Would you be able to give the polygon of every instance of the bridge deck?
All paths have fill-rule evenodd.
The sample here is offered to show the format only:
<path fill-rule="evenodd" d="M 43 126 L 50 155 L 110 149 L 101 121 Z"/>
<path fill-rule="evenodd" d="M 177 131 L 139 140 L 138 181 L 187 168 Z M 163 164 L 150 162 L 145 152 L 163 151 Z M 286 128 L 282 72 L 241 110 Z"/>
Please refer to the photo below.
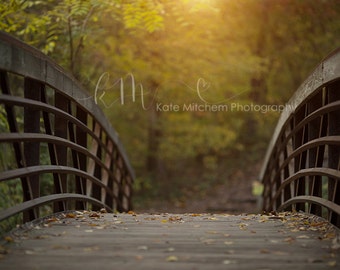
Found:
<path fill-rule="evenodd" d="M 111 214 L 85 211 L 72 213 L 46 219 L 39 223 L 27 225 L 25 229 L 20 229 L 6 238 L 8 243 L 0 246 L 0 269 L 139 269 L 279 269 L 336 269 L 340 264 L 339 253 L 339 244 L 336 240 L 338 231 L 320 219 L 302 214 L 284 213 L 277 215 L 244 215 L 208 214 Z"/>

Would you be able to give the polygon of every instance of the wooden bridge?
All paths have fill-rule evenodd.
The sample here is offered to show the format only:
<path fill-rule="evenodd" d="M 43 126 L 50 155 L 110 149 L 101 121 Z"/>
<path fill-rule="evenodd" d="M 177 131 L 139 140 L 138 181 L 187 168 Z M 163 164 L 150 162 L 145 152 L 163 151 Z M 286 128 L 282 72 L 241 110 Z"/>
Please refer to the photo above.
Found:
<path fill-rule="evenodd" d="M 56 64 L 40 52 L 5 34 L 0 32 L 0 118 L 1 124 L 0 143 L 2 162 L 0 176 L 0 184 L 18 187 L 22 192 L 21 201 L 0 205 L 0 224 L 4 229 L 8 224 L 23 223 L 19 227 L 3 235 L 0 247 L 0 269 L 243 269 L 334 269 L 339 267 L 340 239 L 339 230 L 340 222 L 340 49 L 324 59 L 296 92 L 282 114 L 269 146 L 260 177 L 264 185 L 263 208 L 266 214 L 249 214 L 239 215 L 199 213 L 177 214 L 132 213 L 131 197 L 134 174 L 118 136 L 94 101 L 73 78 L 69 76 Z M 42 190 L 42 183 L 50 183 L 50 190 Z M 10 200 L 9 194 L 0 194 Z"/>

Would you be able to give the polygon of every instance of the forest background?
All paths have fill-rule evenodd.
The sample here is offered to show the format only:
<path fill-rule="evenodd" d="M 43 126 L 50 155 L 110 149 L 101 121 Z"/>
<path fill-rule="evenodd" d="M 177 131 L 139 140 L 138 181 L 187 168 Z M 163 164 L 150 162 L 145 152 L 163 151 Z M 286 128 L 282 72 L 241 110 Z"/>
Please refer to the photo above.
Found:
<path fill-rule="evenodd" d="M 261 163 L 282 108 L 306 77 L 324 57 L 339 46 L 340 36 L 340 4 L 338 0 L 43 0 L 5 0 L 0 2 L 0 30 L 7 32 L 43 51 L 77 78 L 101 107 L 119 134 L 137 175 L 134 185 L 134 204 L 136 209 L 160 208 L 170 205 L 187 210 L 192 201 L 202 201 L 209 196 L 217 201 L 215 191 L 226 197 L 226 190 L 240 189 L 243 184 L 248 187 L 256 183 Z M 17 187 L 0 185 L 0 192 L 11 195 L 15 199 Z M 0 167 L 5 169 L 7 160 L 2 159 L 0 154 Z M 119 93 L 124 82 L 124 100 Z M 136 87 L 136 95 L 132 95 L 133 83 Z"/>

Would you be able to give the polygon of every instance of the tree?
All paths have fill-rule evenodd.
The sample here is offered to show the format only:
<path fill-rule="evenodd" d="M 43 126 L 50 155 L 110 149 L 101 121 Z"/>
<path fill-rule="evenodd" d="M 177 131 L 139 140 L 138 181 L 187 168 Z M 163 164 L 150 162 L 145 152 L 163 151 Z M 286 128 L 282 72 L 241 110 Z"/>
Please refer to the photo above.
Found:
<path fill-rule="evenodd" d="M 164 0 L 106 1 L 102 0 L 24 1 L 7 0 L 0 4 L 0 24 L 1 28 L 42 49 L 69 70 L 95 95 L 96 84 L 103 73 L 110 74 L 103 99 L 98 103 L 105 111 L 115 128 L 119 132 L 137 173 L 136 189 L 144 200 L 149 197 L 176 198 L 206 191 L 212 185 L 229 181 L 228 176 L 234 171 L 261 161 L 280 112 L 274 111 L 264 112 L 244 110 L 251 105 L 283 105 L 316 64 L 333 49 L 340 34 L 340 8 L 336 0 L 321 1 L 265 0 L 230 1 L 216 0 L 207 1 L 185 0 L 170 1 Z M 120 84 L 124 82 L 125 104 L 120 104 Z M 136 86 L 136 101 L 131 100 L 132 76 Z M 208 111 L 214 105 L 225 105 L 218 111 Z M 179 106 L 179 110 L 169 109 L 171 104 Z M 142 97 L 145 103 L 143 108 Z"/>

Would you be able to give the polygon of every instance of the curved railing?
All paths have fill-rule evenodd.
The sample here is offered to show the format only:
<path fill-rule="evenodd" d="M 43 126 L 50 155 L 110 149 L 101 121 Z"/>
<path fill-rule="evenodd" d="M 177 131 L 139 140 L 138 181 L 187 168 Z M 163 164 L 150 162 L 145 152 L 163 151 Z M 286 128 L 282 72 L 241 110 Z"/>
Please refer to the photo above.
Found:
<path fill-rule="evenodd" d="M 67 75 L 63 69 L 37 50 L 15 39 L 4 33 L 0 33 L 0 119 L 1 123 L 0 144 L 0 155 L 3 160 L 0 173 L 0 183 L 21 183 L 23 197 L 20 203 L 4 208 L 0 206 L 0 221 L 8 218 L 19 213 L 23 213 L 23 222 L 38 218 L 41 206 L 47 207 L 53 212 L 65 211 L 71 209 L 95 209 L 105 208 L 109 211 L 128 211 L 131 207 L 131 196 L 134 174 L 117 134 L 111 126 L 100 109 L 93 100 L 72 77 Z M 41 189 L 47 186 L 51 188 L 47 191 Z"/>
<path fill-rule="evenodd" d="M 263 207 L 265 211 L 282 210 L 286 209 L 306 212 L 323 217 L 340 228 L 340 48 L 323 60 L 320 64 L 301 86 L 287 104 L 285 109 L 280 118 L 269 146 L 260 177 L 264 185 L 263 200 Z"/>

